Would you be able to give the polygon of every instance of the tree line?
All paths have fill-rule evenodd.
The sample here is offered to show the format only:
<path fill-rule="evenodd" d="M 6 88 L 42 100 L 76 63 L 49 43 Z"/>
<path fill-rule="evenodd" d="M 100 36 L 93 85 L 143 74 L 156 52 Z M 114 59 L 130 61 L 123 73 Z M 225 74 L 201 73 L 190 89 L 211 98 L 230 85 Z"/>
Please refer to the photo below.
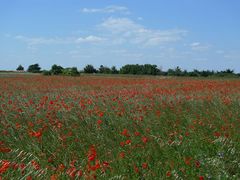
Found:
<path fill-rule="evenodd" d="M 41 73 L 44 75 L 58 75 L 75 76 L 79 76 L 81 72 L 82 73 L 93 74 L 93 73 L 102 74 L 122 74 L 143 75 L 153 75 L 174 76 L 199 77 L 203 77 L 216 76 L 223 77 L 228 76 L 226 77 L 235 76 L 240 76 L 240 73 L 236 73 L 231 69 L 227 69 L 222 71 L 204 70 L 199 70 L 195 69 L 192 71 L 182 70 L 178 65 L 176 68 L 172 69 L 171 68 L 166 71 L 164 71 L 160 68 L 157 67 L 157 65 L 147 64 L 142 65 L 136 64 L 128 64 L 123 66 L 119 69 L 118 70 L 115 66 L 109 67 L 101 65 L 99 68 L 95 68 L 94 66 L 89 64 L 84 67 L 80 72 L 77 68 L 78 67 L 73 67 L 63 68 L 62 66 L 54 64 L 51 68 L 50 70 L 41 70 L 41 67 L 37 64 L 33 64 L 28 67 L 27 72 L 36 73 Z M 19 65 L 16 70 L 19 71 L 24 71 L 24 67 L 21 65 Z"/>

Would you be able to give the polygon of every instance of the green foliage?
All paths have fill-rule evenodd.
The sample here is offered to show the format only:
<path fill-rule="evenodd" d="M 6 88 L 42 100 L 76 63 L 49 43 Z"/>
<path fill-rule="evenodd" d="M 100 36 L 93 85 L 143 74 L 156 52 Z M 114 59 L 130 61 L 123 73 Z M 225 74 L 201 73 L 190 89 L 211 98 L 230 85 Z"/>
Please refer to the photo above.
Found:
<path fill-rule="evenodd" d="M 24 67 L 21 65 L 19 65 L 16 70 L 19 71 L 24 71 Z"/>
<path fill-rule="evenodd" d="M 93 67 L 95 66 L 89 64 L 87 65 L 86 65 L 84 69 L 84 73 L 97 73 L 97 70 Z"/>
<path fill-rule="evenodd" d="M 51 71 L 45 70 L 44 71 L 43 69 L 42 74 L 46 76 L 50 76 L 51 75 Z"/>
<path fill-rule="evenodd" d="M 40 72 L 41 68 L 39 65 L 40 64 L 34 64 L 29 66 L 27 71 L 33 73 L 40 73 L 41 71 Z"/>
<path fill-rule="evenodd" d="M 111 73 L 114 74 L 118 74 L 119 72 L 114 65 L 113 67 L 112 65 L 111 69 Z"/>
<path fill-rule="evenodd" d="M 50 70 L 53 75 L 57 75 L 62 74 L 64 68 L 55 64 L 54 64 L 51 69 L 52 70 Z"/>
<path fill-rule="evenodd" d="M 128 64 L 124 66 L 120 69 L 120 73 L 123 74 L 130 74 L 147 75 L 157 75 L 160 71 L 157 67 L 157 65 L 146 64 L 142 65 L 136 64 L 135 65 L 131 64 Z"/>
<path fill-rule="evenodd" d="M 195 69 L 194 70 L 189 72 L 186 70 L 182 71 L 180 67 L 177 66 L 175 69 L 168 69 L 168 72 L 167 70 L 166 75 L 171 76 L 180 76 L 197 77 L 208 77 L 212 76 L 223 77 L 233 77 L 237 76 L 234 72 L 233 70 L 229 69 L 227 69 L 223 71 L 218 72 L 217 70 L 217 72 L 208 70 L 204 70 L 200 71 Z"/>
<path fill-rule="evenodd" d="M 111 74 L 111 69 L 108 67 L 101 65 L 99 69 L 99 73 L 107 74 Z"/>
<path fill-rule="evenodd" d="M 73 68 L 67 68 L 63 69 L 62 74 L 68 76 L 79 76 L 80 74 L 76 67 L 71 67 Z"/>
<path fill-rule="evenodd" d="M 107 66 L 101 65 L 97 71 L 93 65 L 87 64 L 81 72 L 86 73 L 90 73 L 111 74 L 123 74 L 144 75 L 152 75 L 173 76 L 195 77 L 239 77 L 240 73 L 238 74 L 234 73 L 234 70 L 230 69 L 222 70 L 224 71 L 203 70 L 199 70 L 195 69 L 192 71 L 183 70 L 178 66 L 175 68 L 171 68 L 166 71 L 163 71 L 155 65 L 149 64 L 140 65 L 138 64 L 128 64 L 121 67 L 118 71 L 114 65 L 110 68 Z M 62 75 L 76 76 L 80 74 L 76 67 L 69 68 L 65 68 L 65 69 L 61 66 L 55 64 L 51 67 L 51 71 L 44 71 L 43 74 L 46 75 L 59 75 L 64 74 Z M 32 64 L 34 65 L 30 65 L 27 71 L 30 72 L 35 73 L 39 73 L 41 68 L 40 68 L 38 64 Z M 20 71 L 25 69 L 21 66 L 20 64 L 16 70 Z"/>

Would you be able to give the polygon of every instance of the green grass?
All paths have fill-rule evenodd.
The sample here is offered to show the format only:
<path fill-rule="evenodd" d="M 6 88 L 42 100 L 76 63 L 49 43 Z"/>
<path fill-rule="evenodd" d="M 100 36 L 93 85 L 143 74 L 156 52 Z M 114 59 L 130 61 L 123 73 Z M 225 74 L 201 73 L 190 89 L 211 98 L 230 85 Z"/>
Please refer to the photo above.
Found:
<path fill-rule="evenodd" d="M 31 79 L 23 77 L 15 79 L 10 78 L 2 79 L 2 81 L 7 81 L 7 85 L 2 83 L 1 99 L 0 128 L 2 147 L 11 149 L 11 152 L 0 152 L 0 160 L 8 160 L 12 164 L 25 165 L 24 169 L 10 167 L 1 174 L 1 164 L 0 168 L 0 177 L 8 179 L 25 178 L 30 176 L 34 179 L 48 179 L 53 176 L 59 179 L 69 179 L 75 168 L 78 173 L 82 172 L 81 178 L 116 179 L 196 179 L 203 177 L 207 179 L 240 179 L 240 133 L 239 129 L 240 111 L 239 95 L 240 90 L 239 81 L 221 81 L 182 79 L 160 80 L 154 81 L 150 78 L 142 80 L 138 78 L 118 77 L 107 78 L 103 77 L 80 77 L 76 78 L 64 77 L 37 77 L 31 76 Z M 160 93 L 155 88 L 164 88 L 172 91 Z M 32 132 L 43 132 L 39 138 L 33 136 Z M 230 103 L 223 101 L 223 98 L 230 98 Z M 186 95 L 192 95 L 192 99 L 185 99 Z M 94 154 L 94 159 L 90 161 L 89 156 Z M 195 91 L 203 87 L 207 89 L 200 91 Z M 223 91 L 229 94 L 220 95 Z M 94 166 L 98 164 L 99 165 L 94 171 Z M 92 153 L 91 146 L 96 152 Z M 33 162 L 39 164 L 38 168 Z M 206 97 L 211 96 L 211 101 Z M 70 164 L 75 160 L 75 165 Z M 204 97 L 199 99 L 198 95 Z"/>

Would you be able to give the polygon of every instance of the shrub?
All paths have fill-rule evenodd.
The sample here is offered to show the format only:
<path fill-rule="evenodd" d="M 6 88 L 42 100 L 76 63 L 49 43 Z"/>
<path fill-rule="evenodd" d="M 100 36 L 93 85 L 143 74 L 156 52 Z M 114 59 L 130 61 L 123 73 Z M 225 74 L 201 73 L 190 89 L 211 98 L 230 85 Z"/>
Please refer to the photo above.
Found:
<path fill-rule="evenodd" d="M 73 68 L 67 68 L 63 69 L 63 70 L 62 74 L 68 76 L 79 76 L 80 74 L 76 67 L 71 67 Z"/>

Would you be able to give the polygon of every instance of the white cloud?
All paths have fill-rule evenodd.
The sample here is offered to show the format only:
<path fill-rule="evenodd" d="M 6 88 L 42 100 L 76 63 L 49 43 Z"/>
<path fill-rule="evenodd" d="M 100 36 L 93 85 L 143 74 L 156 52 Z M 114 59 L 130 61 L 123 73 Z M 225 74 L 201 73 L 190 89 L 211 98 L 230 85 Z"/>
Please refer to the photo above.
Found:
<path fill-rule="evenodd" d="M 155 46 L 160 44 L 165 43 L 175 42 L 180 40 L 186 35 L 187 31 L 185 30 L 178 29 L 162 30 L 150 29 L 146 28 L 142 25 L 135 22 L 128 18 L 115 18 L 109 17 L 111 18 L 106 19 L 100 26 L 103 30 L 109 32 L 113 35 L 115 35 L 111 38 L 114 38 L 121 39 L 121 42 L 129 42 L 129 43 L 141 45 L 146 46 Z"/>
<path fill-rule="evenodd" d="M 105 41 L 105 39 L 97 36 L 90 35 L 86 37 L 62 37 L 64 38 L 56 37 L 51 38 L 35 37 L 28 37 L 20 35 L 16 36 L 15 35 L 15 39 L 22 41 L 28 44 L 28 46 L 41 45 L 61 44 L 68 44 L 85 43 L 98 43 L 104 41 Z"/>
<path fill-rule="evenodd" d="M 192 47 L 196 47 L 200 45 L 200 43 L 198 42 L 193 42 L 195 43 L 191 43 L 190 46 Z"/>
<path fill-rule="evenodd" d="M 137 24 L 128 18 L 113 18 L 111 17 L 107 19 L 102 23 L 101 23 L 100 27 L 104 28 L 104 30 L 107 30 L 113 33 L 122 33 L 120 32 L 131 33 L 133 31 L 141 29 L 142 27 L 141 25 Z"/>
<path fill-rule="evenodd" d="M 112 6 L 108 6 L 104 8 L 83 8 L 81 11 L 81 12 L 86 13 L 117 13 L 117 12 L 126 14 L 130 14 L 130 13 L 127 7 L 114 5 L 110 5 Z"/>
<path fill-rule="evenodd" d="M 77 36 L 55 37 L 31 37 L 19 35 L 14 37 L 16 39 L 20 41 L 24 42 L 29 46 L 43 45 L 70 44 L 82 44 L 87 43 L 92 44 L 103 43 L 110 46 L 115 45 L 120 45 L 124 44 L 133 45 L 137 47 L 145 47 L 158 46 L 168 43 L 173 43 L 179 41 L 183 39 L 187 33 L 187 30 L 177 29 L 170 29 L 164 30 L 147 28 L 140 24 L 128 18 L 115 18 L 112 17 L 105 19 L 91 35 L 78 37 Z M 193 49 L 200 48 L 198 43 L 193 43 L 192 46 Z M 93 35 L 98 34 L 100 35 Z"/>
<path fill-rule="evenodd" d="M 89 35 L 91 36 L 83 37 L 78 38 L 76 42 L 79 43 L 97 43 L 102 42 L 106 40 L 107 39 L 103 38 L 97 36 Z"/>
<path fill-rule="evenodd" d="M 199 42 L 194 42 L 190 44 L 190 48 L 194 51 L 205 51 L 210 49 L 211 45 L 209 44 L 202 44 Z"/>

